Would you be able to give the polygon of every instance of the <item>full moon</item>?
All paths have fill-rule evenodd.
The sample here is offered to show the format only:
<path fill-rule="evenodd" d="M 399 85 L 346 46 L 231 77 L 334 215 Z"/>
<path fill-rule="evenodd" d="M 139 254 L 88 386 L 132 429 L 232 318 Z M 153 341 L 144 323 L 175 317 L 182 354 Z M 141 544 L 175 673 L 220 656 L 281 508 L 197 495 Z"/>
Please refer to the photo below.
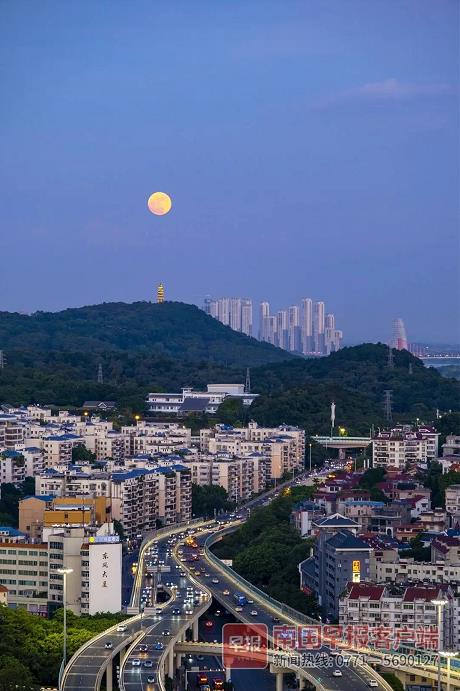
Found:
<path fill-rule="evenodd" d="M 171 197 L 170 199 L 169 195 L 163 192 L 155 192 L 149 197 L 148 202 L 148 207 L 151 213 L 162 216 L 166 214 L 170 211 L 172 204 Z"/>

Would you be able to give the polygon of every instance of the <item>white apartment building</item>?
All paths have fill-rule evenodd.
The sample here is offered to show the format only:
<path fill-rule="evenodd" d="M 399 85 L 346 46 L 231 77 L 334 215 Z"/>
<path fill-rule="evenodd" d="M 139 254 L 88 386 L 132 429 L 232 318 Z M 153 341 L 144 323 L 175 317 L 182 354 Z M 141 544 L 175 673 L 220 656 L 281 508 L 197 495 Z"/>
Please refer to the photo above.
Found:
<path fill-rule="evenodd" d="M 33 544 L 25 543 L 19 543 L 13 544 L 0 541 L 0 584 L 8 587 L 8 602 L 10 606 L 23 608 L 32 613 L 47 617 L 48 607 L 48 545 L 44 543 Z"/>
<path fill-rule="evenodd" d="M 48 542 L 49 568 L 48 591 L 48 601 L 51 608 L 61 607 L 63 603 L 63 576 L 57 571 L 64 566 L 73 570 L 67 577 L 67 597 L 68 607 L 76 614 L 94 614 L 98 612 L 120 612 L 121 606 L 122 546 L 117 535 L 113 533 L 113 524 L 104 524 L 98 528 L 89 529 L 82 526 L 57 526 L 53 528 L 44 528 L 44 541 Z"/>
<path fill-rule="evenodd" d="M 192 483 L 200 485 L 218 485 L 224 487 L 228 494 L 230 500 L 237 502 L 248 499 L 254 494 L 265 489 L 267 480 L 267 468 L 270 462 L 269 457 L 263 454 L 252 453 L 237 457 L 232 454 L 219 453 L 215 455 L 211 454 L 207 455 L 201 454 L 195 457 L 185 457 L 183 462 L 190 469 Z"/>
<path fill-rule="evenodd" d="M 391 467 L 404 470 L 405 465 L 411 463 L 425 463 L 429 460 L 437 458 L 438 452 L 438 440 L 439 434 L 433 429 L 420 427 L 416 430 L 412 430 L 409 426 L 398 426 L 390 430 L 379 431 L 374 437 L 372 441 L 374 467 Z"/>
<path fill-rule="evenodd" d="M 456 564 L 448 564 L 444 561 L 428 562 L 416 562 L 412 559 L 400 559 L 397 555 L 394 561 L 377 561 L 371 553 L 370 566 L 370 576 L 371 580 L 377 583 L 406 583 L 409 581 L 415 581 L 437 583 L 460 583 L 460 562 Z"/>
<path fill-rule="evenodd" d="M 460 485 L 451 485 L 445 489 L 445 493 L 446 511 L 450 514 L 452 523 L 456 523 L 460 521 Z"/>
<path fill-rule="evenodd" d="M 16 445 L 24 443 L 25 428 L 23 423 L 17 415 L 8 413 L 0 413 L 0 448 L 15 449 Z"/>
<path fill-rule="evenodd" d="M 242 454 L 255 453 L 266 455 L 270 458 L 270 463 L 267 469 L 267 480 L 282 478 L 283 473 L 299 470 L 304 466 L 305 450 L 305 431 L 296 427 L 283 425 L 276 428 L 260 427 L 256 422 L 251 422 L 246 428 L 235 428 L 225 425 L 217 425 L 213 428 L 200 430 L 200 448 L 202 452 L 217 453 L 228 453 L 238 456 Z"/>
<path fill-rule="evenodd" d="M 189 387 L 183 388 L 181 393 L 160 393 L 156 392 L 148 394 L 147 403 L 150 412 L 172 414 L 180 415 L 192 412 L 205 412 L 209 414 L 215 414 L 221 403 L 228 397 L 240 399 L 245 406 L 250 406 L 254 400 L 258 397 L 258 394 L 253 394 L 246 392 L 243 384 L 208 384 L 205 392 L 195 391 Z"/>
<path fill-rule="evenodd" d="M 93 471 L 89 473 L 79 471 L 61 472 L 51 469 L 45 470 L 41 475 L 36 477 L 36 496 L 89 496 L 93 497 L 104 496 L 110 498 L 113 518 L 122 523 L 126 537 L 133 538 L 145 531 L 155 529 L 159 520 L 164 526 L 191 519 L 191 479 L 190 470 L 183 464 L 171 463 L 167 465 L 152 465 L 152 467 L 140 467 L 109 473 L 101 471 Z"/>
<path fill-rule="evenodd" d="M 24 457 L 20 452 L 10 449 L 6 449 L 2 451 L 0 449 L 0 485 L 6 483 L 11 483 L 15 484 L 23 482 L 26 477 L 26 466 Z"/>
<path fill-rule="evenodd" d="M 43 445 L 44 466 L 47 468 L 52 468 L 61 465 L 69 465 L 72 461 L 72 448 L 83 441 L 79 436 L 68 433 L 66 434 L 60 434 L 44 437 L 42 441 Z"/>
<path fill-rule="evenodd" d="M 437 626 L 437 611 L 432 599 L 447 599 L 448 603 L 443 609 L 443 624 L 442 629 L 443 649 L 457 649 L 459 644 L 456 620 L 458 611 L 453 591 L 447 584 L 397 586 L 377 585 L 370 583 L 350 583 L 345 593 L 339 599 L 339 624 L 344 625 L 364 625 L 377 626 L 381 624 L 389 627 L 393 630 L 406 627 L 410 629 L 421 626 Z"/>

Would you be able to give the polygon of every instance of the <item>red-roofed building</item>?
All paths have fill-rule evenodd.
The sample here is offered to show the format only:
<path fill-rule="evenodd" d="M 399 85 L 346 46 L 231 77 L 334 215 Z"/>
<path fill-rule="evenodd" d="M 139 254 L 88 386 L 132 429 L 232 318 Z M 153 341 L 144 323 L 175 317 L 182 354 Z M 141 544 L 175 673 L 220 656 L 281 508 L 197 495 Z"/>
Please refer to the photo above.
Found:
<path fill-rule="evenodd" d="M 443 561 L 448 564 L 460 565 L 460 537 L 451 537 L 443 535 L 439 535 L 431 542 L 431 557 L 432 561 Z"/>
<path fill-rule="evenodd" d="M 437 626 L 437 607 L 433 604 L 433 600 L 448 600 L 442 611 L 442 645 L 444 649 L 458 649 L 459 635 L 457 625 L 458 612 L 455 596 L 449 584 L 397 586 L 393 584 L 381 585 L 366 583 L 355 584 L 350 582 L 345 592 L 339 599 L 339 621 L 341 625 L 379 626 L 383 625 L 390 628 L 393 639 L 397 639 L 399 630 L 404 629 L 405 633 L 404 645 L 416 644 L 415 630 Z"/>
<path fill-rule="evenodd" d="M 8 606 L 8 588 L 5 586 L 0 584 L 0 605 Z"/>

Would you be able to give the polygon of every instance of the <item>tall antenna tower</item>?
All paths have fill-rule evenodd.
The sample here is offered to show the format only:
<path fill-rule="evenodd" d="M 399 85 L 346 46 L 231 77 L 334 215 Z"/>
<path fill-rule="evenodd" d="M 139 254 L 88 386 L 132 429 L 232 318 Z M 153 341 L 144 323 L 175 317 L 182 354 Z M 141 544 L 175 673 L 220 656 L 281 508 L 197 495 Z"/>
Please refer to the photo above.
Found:
<path fill-rule="evenodd" d="M 330 438 L 332 439 L 334 429 L 335 425 L 335 415 L 336 405 L 334 401 L 332 402 L 331 403 L 331 427 Z"/>
<path fill-rule="evenodd" d="M 391 345 L 391 343 L 388 348 L 388 359 L 387 364 L 389 369 L 393 369 L 394 367 L 394 358 L 393 349 Z"/>
<path fill-rule="evenodd" d="M 250 372 L 250 368 L 248 367 L 247 366 L 246 373 L 245 387 L 244 389 L 245 393 L 251 393 L 251 387 Z"/>
<path fill-rule="evenodd" d="M 4 369 L 4 368 L 6 365 L 6 357 L 3 350 L 0 350 L 0 369 Z"/>
<path fill-rule="evenodd" d="M 103 376 L 102 363 L 99 363 L 98 368 L 97 379 L 97 383 L 99 384 L 103 384 Z"/>
<path fill-rule="evenodd" d="M 392 390 L 385 390 L 384 393 L 384 410 L 385 418 L 388 422 L 392 422 Z"/>

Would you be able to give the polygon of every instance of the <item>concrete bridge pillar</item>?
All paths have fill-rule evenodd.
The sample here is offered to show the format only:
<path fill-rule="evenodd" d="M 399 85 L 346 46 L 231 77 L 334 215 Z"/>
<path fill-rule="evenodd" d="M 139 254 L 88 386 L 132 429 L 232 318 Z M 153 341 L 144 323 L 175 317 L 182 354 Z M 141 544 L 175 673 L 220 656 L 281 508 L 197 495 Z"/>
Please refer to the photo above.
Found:
<path fill-rule="evenodd" d="M 127 655 L 128 647 L 124 647 L 120 652 L 120 668 L 122 667 L 125 661 Z"/>
<path fill-rule="evenodd" d="M 228 682 L 231 680 L 231 668 L 227 668 L 226 666 L 225 671 L 225 681 Z"/>
<path fill-rule="evenodd" d="M 181 666 L 182 662 L 182 654 L 180 653 L 176 653 L 176 664 L 175 666 L 177 671 Z"/>
<path fill-rule="evenodd" d="M 192 624 L 192 640 L 195 642 L 197 642 L 199 637 L 198 632 L 198 619 L 195 619 Z"/>
<path fill-rule="evenodd" d="M 111 659 L 106 669 L 106 691 L 112 691 L 113 685 L 113 660 Z"/>
<path fill-rule="evenodd" d="M 172 679 L 174 679 L 174 652 L 173 648 L 172 648 L 169 653 L 167 658 L 168 666 L 168 676 Z"/>
<path fill-rule="evenodd" d="M 283 683 L 283 672 L 277 672 L 276 675 L 276 691 L 283 691 L 284 684 Z"/>

